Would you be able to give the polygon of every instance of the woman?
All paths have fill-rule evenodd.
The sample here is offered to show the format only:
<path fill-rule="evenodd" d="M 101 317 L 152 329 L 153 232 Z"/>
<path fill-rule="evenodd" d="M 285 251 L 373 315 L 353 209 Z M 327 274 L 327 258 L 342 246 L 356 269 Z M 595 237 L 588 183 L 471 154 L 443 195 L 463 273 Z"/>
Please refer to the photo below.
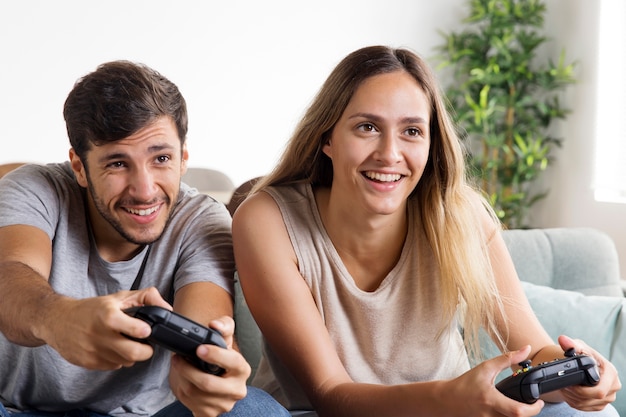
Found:
<path fill-rule="evenodd" d="M 247 302 L 265 337 L 264 356 L 254 383 L 270 391 L 290 409 L 313 409 L 321 416 L 453 416 L 506 415 L 529 416 L 540 413 L 545 401 L 566 403 L 545 408 L 543 415 L 575 415 L 571 407 L 586 411 L 605 410 L 602 415 L 617 415 L 610 405 L 621 385 L 614 366 L 583 342 L 561 336 L 556 346 L 541 326 L 528 304 L 490 207 L 466 181 L 463 152 L 433 75 L 421 58 L 407 50 L 375 46 L 352 52 L 335 68 L 299 124 L 275 170 L 256 184 L 252 193 L 234 215 L 233 232 L 236 263 Z M 528 358 L 535 364 L 563 357 L 563 351 L 573 347 L 593 356 L 600 366 L 601 382 L 595 387 L 574 387 L 550 393 L 532 405 L 508 399 L 493 386 L 498 373 Z M 483 362 L 470 370 L 470 359 L 479 359 L 478 331 L 482 325 L 506 354 Z"/>

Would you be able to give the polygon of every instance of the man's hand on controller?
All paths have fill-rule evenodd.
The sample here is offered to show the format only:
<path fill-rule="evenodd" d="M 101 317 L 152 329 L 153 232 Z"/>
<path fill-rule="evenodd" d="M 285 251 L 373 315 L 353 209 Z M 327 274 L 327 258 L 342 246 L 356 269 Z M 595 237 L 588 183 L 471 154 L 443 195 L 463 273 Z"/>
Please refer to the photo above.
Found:
<path fill-rule="evenodd" d="M 156 288 L 148 288 L 135 291 L 124 291 L 105 296 L 77 300 L 66 297 L 61 297 L 54 301 L 54 306 L 34 330 L 38 337 L 53 348 L 70 363 L 93 370 L 110 370 L 131 366 L 137 362 L 149 359 L 153 353 L 152 347 L 131 340 L 122 334 L 140 338 L 147 337 L 151 330 L 148 324 L 130 317 L 121 310 L 126 308 L 141 305 L 157 305 L 171 310 L 172 308 L 160 295 Z"/>
<path fill-rule="evenodd" d="M 209 327 L 219 331 L 226 342 L 228 349 L 206 344 L 198 347 L 196 352 L 198 357 L 206 362 L 218 365 L 227 371 L 222 375 L 217 376 L 201 371 L 180 356 L 173 354 L 169 380 L 172 391 L 180 401 L 192 411 L 195 417 L 214 417 L 231 410 L 236 402 L 246 396 L 246 381 L 251 373 L 250 365 L 240 353 L 233 348 L 233 340 L 235 324 L 231 317 L 225 316 L 210 322 Z"/>
<path fill-rule="evenodd" d="M 572 386 L 561 390 L 564 400 L 572 407 L 584 411 L 598 411 L 604 409 L 606 405 L 615 400 L 616 394 L 621 388 L 621 383 L 616 369 L 613 364 L 581 340 L 575 339 L 563 335 L 559 337 L 558 341 L 563 351 L 573 348 L 577 354 L 583 353 L 591 357 L 597 362 L 600 381 L 596 386 Z"/>

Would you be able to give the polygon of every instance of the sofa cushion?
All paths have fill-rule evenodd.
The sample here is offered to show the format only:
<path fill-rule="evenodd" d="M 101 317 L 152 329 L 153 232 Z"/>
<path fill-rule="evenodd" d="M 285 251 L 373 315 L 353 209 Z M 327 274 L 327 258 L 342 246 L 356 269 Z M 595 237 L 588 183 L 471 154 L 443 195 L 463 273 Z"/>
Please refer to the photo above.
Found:
<path fill-rule="evenodd" d="M 239 349 L 242 354 L 247 360 L 251 367 L 252 371 L 249 381 L 251 381 L 256 371 L 261 357 L 262 343 L 262 335 L 249 309 L 245 300 L 237 272 L 235 272 L 234 299 L 234 319 L 236 323 L 235 331 L 235 335 Z"/>
<path fill-rule="evenodd" d="M 626 336 L 621 328 L 624 314 L 626 314 L 626 299 L 622 297 L 598 296 L 586 296 L 578 292 L 555 289 L 526 282 L 522 282 L 525 293 L 534 311 L 542 325 L 555 341 L 559 335 L 565 334 L 573 338 L 578 338 L 583 340 L 610 360 L 616 355 L 624 355 L 617 342 L 620 337 L 625 338 Z M 626 345 L 626 339 L 623 340 L 622 346 Z M 626 369 L 622 370 L 626 373 Z"/>
<path fill-rule="evenodd" d="M 547 229 L 507 230 L 503 231 L 503 237 L 510 252 L 518 274 L 521 280 L 550 287 L 575 291 L 590 295 L 623 296 L 617 251 L 614 243 L 610 237 L 601 231 L 590 228 L 549 228 Z"/>

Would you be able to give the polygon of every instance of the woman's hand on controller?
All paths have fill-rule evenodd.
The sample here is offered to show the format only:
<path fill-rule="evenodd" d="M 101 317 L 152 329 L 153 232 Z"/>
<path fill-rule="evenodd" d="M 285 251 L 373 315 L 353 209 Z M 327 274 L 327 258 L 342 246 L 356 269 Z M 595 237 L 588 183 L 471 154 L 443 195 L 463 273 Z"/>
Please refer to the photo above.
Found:
<path fill-rule="evenodd" d="M 446 391 L 441 393 L 441 398 L 445 403 L 445 407 L 456 407 L 449 415 L 467 416 L 467 415 L 484 417 L 491 416 L 533 416 L 538 414 L 544 406 L 544 402 L 540 400 L 532 404 L 526 404 L 511 399 L 499 392 L 495 386 L 495 379 L 501 372 L 507 370 L 528 358 L 530 351 L 530 345 L 519 350 L 507 353 L 483 362 L 457 378 L 446 382 L 444 386 Z M 454 397 L 454 401 L 449 400 Z"/>
<path fill-rule="evenodd" d="M 615 401 L 617 392 L 621 389 L 621 383 L 615 366 L 598 352 L 581 340 L 562 335 L 558 340 L 561 347 L 564 351 L 573 348 L 577 354 L 585 354 L 594 358 L 597 363 L 600 379 L 599 385 L 591 386 L 573 386 L 560 390 L 566 402 L 572 407 L 584 411 L 599 411 L 605 408 L 607 404 Z"/>

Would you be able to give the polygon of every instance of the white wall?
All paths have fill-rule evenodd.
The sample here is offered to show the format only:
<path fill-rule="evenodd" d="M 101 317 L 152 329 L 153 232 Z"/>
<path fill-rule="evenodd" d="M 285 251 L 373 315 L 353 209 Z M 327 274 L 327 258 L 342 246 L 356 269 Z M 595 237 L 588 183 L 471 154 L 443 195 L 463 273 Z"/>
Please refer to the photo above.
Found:
<path fill-rule="evenodd" d="M 62 105 L 75 80 L 103 62 L 115 59 L 141 61 L 155 68 L 177 84 L 187 99 L 190 117 L 189 135 L 190 165 L 212 167 L 226 172 L 236 184 L 267 172 L 273 166 L 294 125 L 333 66 L 350 51 L 372 43 L 409 47 L 430 58 L 443 40 L 437 30 L 453 30 L 466 14 L 468 0 L 339 0 L 293 1 L 287 0 L 211 2 L 202 0 L 175 2 L 167 0 L 111 0 L 93 3 L 80 0 L 25 0 L 18 2 L 0 0 L 0 79 L 3 83 L 0 116 L 2 144 L 0 163 L 16 161 L 46 162 L 67 160 L 68 145 L 62 115 Z M 557 162 L 546 178 L 552 193 L 535 211 L 536 226 L 592 226 L 607 231 L 618 243 L 622 260 L 626 260 L 626 206 L 595 204 L 591 190 L 594 120 L 598 2 L 582 0 L 547 0 L 546 33 L 553 41 L 544 52 L 554 56 L 564 45 L 570 58 L 578 61 L 579 82 L 565 94 L 573 111 L 567 121 L 554 127 L 557 134 L 565 139 L 563 148 L 557 155 Z"/>
<path fill-rule="evenodd" d="M 0 161 L 25 160 L 39 162 L 66 160 L 68 147 L 62 115 L 62 105 L 75 80 L 106 60 L 127 59 L 144 62 L 158 70 L 177 84 L 187 99 L 190 116 L 189 143 L 191 165 L 206 166 L 223 170 L 237 183 L 267 172 L 274 163 L 297 120 L 334 65 L 353 49 L 376 43 L 409 46 L 427 55 L 433 54 L 432 45 L 442 42 L 436 31 L 456 23 L 463 15 L 462 0 L 448 0 L 437 5 L 409 0 L 376 1 L 368 0 L 299 2 L 286 0 L 255 1 L 225 1 L 115 0 L 96 2 L 77 0 L 27 0 L 20 2 L 0 1 L 0 77 L 4 82 L 0 114 L 0 121 L 7 142 L 20 144 L 3 150 Z"/>

